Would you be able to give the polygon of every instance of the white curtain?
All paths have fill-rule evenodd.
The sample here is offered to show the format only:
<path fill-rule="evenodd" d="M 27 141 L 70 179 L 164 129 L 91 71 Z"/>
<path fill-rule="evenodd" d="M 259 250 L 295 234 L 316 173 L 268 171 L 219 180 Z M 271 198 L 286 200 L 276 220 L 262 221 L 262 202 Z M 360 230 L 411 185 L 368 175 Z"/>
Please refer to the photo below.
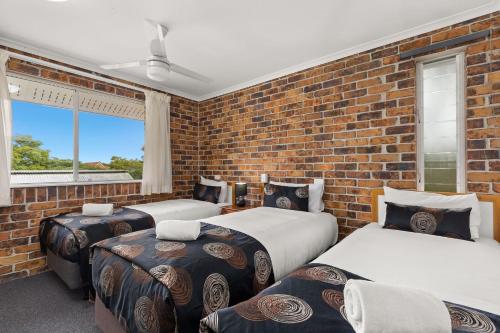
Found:
<path fill-rule="evenodd" d="M 145 118 L 145 136 L 144 157 L 143 174 L 141 192 L 144 196 L 154 193 L 172 193 L 172 174 L 171 157 L 170 134 L 170 97 L 165 94 L 154 92 L 145 92 L 146 99 Z"/>
<path fill-rule="evenodd" d="M 11 127 L 11 104 L 6 73 L 6 63 L 9 57 L 8 54 L 0 50 L 0 206 L 7 206 L 11 205 L 10 190 L 11 150 L 12 152 L 11 142 L 12 138 Z"/>

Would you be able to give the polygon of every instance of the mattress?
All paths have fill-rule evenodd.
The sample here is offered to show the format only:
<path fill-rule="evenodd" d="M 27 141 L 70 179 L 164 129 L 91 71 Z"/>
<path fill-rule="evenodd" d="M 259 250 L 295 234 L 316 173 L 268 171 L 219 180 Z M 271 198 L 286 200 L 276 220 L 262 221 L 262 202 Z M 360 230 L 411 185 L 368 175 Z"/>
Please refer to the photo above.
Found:
<path fill-rule="evenodd" d="M 487 241 L 472 242 L 444 237 L 394 230 L 384 229 L 373 223 L 353 233 L 333 248 L 317 258 L 314 262 L 334 266 L 374 281 L 393 285 L 404 286 L 424 290 L 445 301 L 463 305 L 496 314 L 500 314 L 500 289 L 498 285 L 500 278 L 500 245 Z"/>

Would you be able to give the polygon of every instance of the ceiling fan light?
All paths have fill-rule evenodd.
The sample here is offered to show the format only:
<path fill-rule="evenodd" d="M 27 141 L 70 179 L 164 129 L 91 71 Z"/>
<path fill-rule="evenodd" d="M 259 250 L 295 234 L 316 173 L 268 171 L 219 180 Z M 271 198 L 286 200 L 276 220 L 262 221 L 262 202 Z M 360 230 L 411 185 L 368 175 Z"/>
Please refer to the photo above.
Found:
<path fill-rule="evenodd" d="M 147 75 L 149 79 L 156 81 L 165 81 L 166 77 L 169 72 L 169 71 L 168 67 L 164 64 L 160 62 L 150 61 L 147 66 Z"/>

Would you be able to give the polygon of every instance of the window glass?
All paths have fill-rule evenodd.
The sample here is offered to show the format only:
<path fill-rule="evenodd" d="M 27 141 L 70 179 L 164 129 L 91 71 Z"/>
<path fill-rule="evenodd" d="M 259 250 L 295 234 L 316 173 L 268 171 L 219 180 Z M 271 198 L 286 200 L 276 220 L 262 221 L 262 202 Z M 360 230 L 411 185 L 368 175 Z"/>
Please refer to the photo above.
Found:
<path fill-rule="evenodd" d="M 144 121 L 81 111 L 79 113 L 79 181 L 83 182 L 90 181 L 117 181 L 137 179 L 142 179 L 143 152 L 144 138 Z"/>
<path fill-rule="evenodd" d="M 11 184 L 28 184 L 72 182 L 73 178 L 73 110 L 19 101 L 12 101 L 12 127 L 13 139 Z"/>
<path fill-rule="evenodd" d="M 458 148 L 457 131 L 457 70 L 456 57 L 441 61 L 423 64 L 422 73 L 423 94 L 422 92 L 423 105 L 421 126 L 422 144 L 424 175 L 424 191 L 446 191 L 453 192 L 457 191 Z"/>

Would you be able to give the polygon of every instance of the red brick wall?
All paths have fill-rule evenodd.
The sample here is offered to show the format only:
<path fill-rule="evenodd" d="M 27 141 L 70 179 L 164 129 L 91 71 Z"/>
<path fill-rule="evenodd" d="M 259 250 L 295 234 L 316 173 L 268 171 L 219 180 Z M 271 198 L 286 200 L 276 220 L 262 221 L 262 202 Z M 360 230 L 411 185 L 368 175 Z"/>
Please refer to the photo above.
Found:
<path fill-rule="evenodd" d="M 106 202 L 113 203 L 117 206 L 155 201 L 173 198 L 190 197 L 198 167 L 197 151 L 198 103 L 178 96 L 171 96 L 171 133 L 173 176 L 173 194 L 157 195 L 144 197 L 140 195 L 140 184 L 134 183 L 74 186 L 54 186 L 34 188 L 12 188 L 13 207 L 0 208 L 0 282 L 16 278 L 32 275 L 47 269 L 45 256 L 41 253 L 38 238 L 38 226 L 42 218 L 63 212 L 80 210 L 84 202 Z M 144 93 L 102 82 L 17 60 L 10 60 L 7 68 L 11 71 L 95 90 L 143 100 Z"/>
<path fill-rule="evenodd" d="M 136 184 L 100 185 L 13 189 L 14 206 L 0 209 L 0 263 L 8 261 L 7 265 L 0 266 L 0 281 L 33 274 L 45 269 L 45 258 L 40 254 L 37 236 L 37 226 L 41 218 L 58 212 L 79 209 L 84 201 L 114 202 L 119 205 L 166 198 L 189 196 L 197 174 L 212 175 L 219 174 L 231 181 L 246 181 L 250 184 L 248 200 L 257 201 L 259 173 L 270 173 L 271 179 L 286 181 L 309 181 L 316 176 L 326 178 L 325 202 L 327 209 L 338 217 L 342 237 L 367 223 L 371 217 L 370 190 L 386 185 L 402 188 L 416 188 L 415 123 L 415 60 L 399 60 L 400 52 L 478 31 L 491 29 L 491 38 L 468 43 L 466 51 L 467 75 L 466 107 L 467 113 L 467 177 L 469 191 L 500 194 L 500 12 L 489 15 L 332 62 L 199 103 L 176 96 L 172 97 L 171 112 L 174 195 L 141 198 Z M 23 62 L 10 62 L 9 68 L 26 74 L 142 99 L 143 95 L 137 92 Z"/>
<path fill-rule="evenodd" d="M 218 174 L 232 181 L 245 181 L 249 183 L 251 200 L 257 200 L 259 173 L 268 173 L 273 180 L 288 181 L 309 181 L 315 177 L 326 178 L 326 192 L 324 196 L 327 211 L 337 215 L 342 237 L 369 222 L 371 217 L 370 190 L 384 186 L 416 189 L 416 131 L 415 120 L 416 100 L 415 85 L 416 67 L 414 59 L 400 60 L 399 53 L 482 30 L 491 30 L 491 37 L 466 44 L 467 175 L 469 191 L 500 194 L 500 11 L 496 13 L 348 57 L 209 100 L 200 103 L 200 173 L 208 176 Z"/>

